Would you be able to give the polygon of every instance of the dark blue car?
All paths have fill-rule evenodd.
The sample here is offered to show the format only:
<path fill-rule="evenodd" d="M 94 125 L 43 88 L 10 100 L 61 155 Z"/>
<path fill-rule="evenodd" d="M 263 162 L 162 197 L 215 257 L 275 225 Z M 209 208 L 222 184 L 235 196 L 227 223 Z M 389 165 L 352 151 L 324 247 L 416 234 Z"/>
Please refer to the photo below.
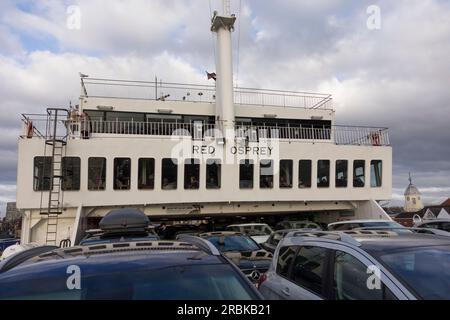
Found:
<path fill-rule="evenodd" d="M 52 250 L 27 259 L 13 258 L 0 264 L 0 299 L 100 299 L 127 300 L 131 299 L 148 300 L 246 300 L 261 299 L 261 296 L 244 274 L 207 241 L 198 238 L 188 242 L 171 241 L 125 242 L 100 244 Z"/>

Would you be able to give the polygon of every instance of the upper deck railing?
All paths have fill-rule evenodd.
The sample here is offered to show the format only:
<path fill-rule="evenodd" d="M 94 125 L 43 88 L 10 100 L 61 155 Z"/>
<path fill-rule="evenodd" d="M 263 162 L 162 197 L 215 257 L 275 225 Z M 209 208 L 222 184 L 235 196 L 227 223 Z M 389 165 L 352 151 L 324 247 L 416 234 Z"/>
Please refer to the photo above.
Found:
<path fill-rule="evenodd" d="M 111 137 L 127 135 L 143 137 L 190 137 L 195 140 L 204 140 L 208 138 L 214 138 L 221 137 L 220 125 L 197 122 L 186 123 L 161 121 L 157 122 L 115 121 L 92 120 L 76 121 L 67 119 L 60 122 L 66 130 L 61 130 L 56 133 L 60 137 L 68 137 L 74 139 Z M 303 127 L 299 125 L 283 126 L 260 126 L 235 124 L 235 138 L 244 139 L 250 142 L 256 142 L 267 139 L 313 142 L 325 142 L 340 145 L 356 145 L 389 146 L 390 142 L 387 128 L 344 126 Z M 50 139 L 52 134 L 47 128 L 49 119 L 45 116 L 31 115 L 23 115 L 24 131 L 23 137 Z"/>
<path fill-rule="evenodd" d="M 137 81 L 91 78 L 82 78 L 83 94 L 87 97 L 94 97 L 124 99 L 131 99 L 169 101 L 202 102 L 214 103 L 216 98 L 216 93 L 215 86 L 160 82 Z M 234 88 L 234 103 L 243 105 L 293 107 L 309 109 L 332 109 L 332 99 L 331 95 L 325 94 L 288 91 L 248 88 Z"/>

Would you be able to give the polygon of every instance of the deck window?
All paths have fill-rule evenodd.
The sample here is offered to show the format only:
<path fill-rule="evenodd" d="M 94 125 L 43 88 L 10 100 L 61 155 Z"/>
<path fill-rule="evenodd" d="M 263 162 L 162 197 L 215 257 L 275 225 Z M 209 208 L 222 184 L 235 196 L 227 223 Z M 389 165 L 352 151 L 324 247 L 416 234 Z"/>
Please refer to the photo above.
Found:
<path fill-rule="evenodd" d="M 311 186 L 312 161 L 310 160 L 300 160 L 299 163 L 299 188 L 310 188 Z"/>
<path fill-rule="evenodd" d="M 372 160 L 371 163 L 371 187 L 381 187 L 382 185 L 382 160 Z"/>
<path fill-rule="evenodd" d="M 273 172 L 274 174 L 273 165 L 273 161 L 271 160 L 261 160 L 260 163 L 260 188 L 265 189 L 273 188 Z"/>
<path fill-rule="evenodd" d="M 186 159 L 184 167 L 184 188 L 187 189 L 199 189 L 199 184 L 200 178 L 199 180 L 200 170 L 200 160 L 198 159 Z"/>
<path fill-rule="evenodd" d="M 317 177 L 317 187 L 322 188 L 328 188 L 330 185 L 330 160 L 318 160 Z"/>
<path fill-rule="evenodd" d="M 155 159 L 151 158 L 140 158 L 138 162 L 138 189 L 154 189 L 155 171 Z"/>
<path fill-rule="evenodd" d="M 365 185 L 365 160 L 354 160 L 353 167 L 353 187 L 357 188 L 366 186 Z"/>
<path fill-rule="evenodd" d="M 34 191 L 50 191 L 51 181 L 52 161 L 52 157 L 35 157 L 34 160 Z"/>
<path fill-rule="evenodd" d="M 335 186 L 338 188 L 343 187 L 347 187 L 348 183 L 348 161 L 346 160 L 337 160 L 336 163 L 336 169 Z"/>
<path fill-rule="evenodd" d="M 209 189 L 219 189 L 221 186 L 221 163 L 219 159 L 208 159 L 206 163 L 206 188 Z"/>
<path fill-rule="evenodd" d="M 246 189 L 253 188 L 253 185 L 254 165 L 252 160 L 245 159 L 247 160 L 240 160 L 239 173 L 239 185 L 241 189 Z"/>
<path fill-rule="evenodd" d="M 76 191 L 80 190 L 80 163 L 81 161 L 79 157 L 64 157 L 62 160 L 62 173 L 63 177 L 62 186 L 62 190 L 67 191 Z"/>
<path fill-rule="evenodd" d="M 279 184 L 280 188 L 292 188 L 293 184 L 293 161 L 291 160 L 280 160 L 280 169 Z"/>
<path fill-rule="evenodd" d="M 88 159 L 88 190 L 105 190 L 106 186 L 106 158 L 98 157 L 92 157 Z"/>
<path fill-rule="evenodd" d="M 115 158 L 114 161 L 114 189 L 117 190 L 128 190 L 130 189 L 131 167 L 131 159 L 129 158 Z"/>
<path fill-rule="evenodd" d="M 162 159 L 162 177 L 161 175 L 162 189 L 165 190 L 172 190 L 177 189 L 177 173 L 178 163 L 177 159 L 165 158 L 166 159 Z"/>

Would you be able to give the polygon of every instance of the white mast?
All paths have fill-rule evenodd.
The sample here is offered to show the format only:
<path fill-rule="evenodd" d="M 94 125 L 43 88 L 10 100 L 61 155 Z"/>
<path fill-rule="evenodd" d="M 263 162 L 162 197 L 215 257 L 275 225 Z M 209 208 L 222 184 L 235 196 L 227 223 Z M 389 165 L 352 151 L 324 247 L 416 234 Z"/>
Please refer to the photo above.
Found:
<path fill-rule="evenodd" d="M 233 128 L 235 118 L 233 92 L 233 77 L 232 54 L 231 31 L 233 31 L 236 18 L 234 14 L 230 15 L 230 0 L 223 0 L 223 15 L 219 15 L 216 10 L 212 19 L 211 31 L 216 32 L 217 34 L 216 80 L 216 119 L 222 122 L 223 126 L 223 131 L 229 138 L 231 132 L 235 132 Z"/>

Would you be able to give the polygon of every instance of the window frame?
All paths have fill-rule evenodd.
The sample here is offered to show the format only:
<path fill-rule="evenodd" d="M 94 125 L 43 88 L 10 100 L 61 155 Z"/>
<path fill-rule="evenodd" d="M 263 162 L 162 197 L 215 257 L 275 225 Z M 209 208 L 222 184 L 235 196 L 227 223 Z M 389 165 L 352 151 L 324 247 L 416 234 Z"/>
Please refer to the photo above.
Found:
<path fill-rule="evenodd" d="M 275 164 L 273 159 L 260 159 L 259 162 L 259 189 L 273 189 L 274 187 L 274 164 Z M 271 183 L 271 185 L 265 186 L 263 185 L 263 181 L 264 177 L 267 177 L 269 184 Z M 271 170 L 271 174 L 267 175 L 263 175 L 262 173 L 263 169 Z"/>
<path fill-rule="evenodd" d="M 61 159 L 61 163 L 62 179 L 61 188 L 64 192 L 69 191 L 80 191 L 81 187 L 81 159 L 80 157 L 70 156 L 66 156 Z M 65 182 L 66 177 L 65 172 L 67 168 L 65 168 L 65 163 L 66 159 L 76 160 L 78 163 L 78 171 L 77 169 L 78 175 L 78 179 L 77 183 L 74 188 L 66 188 L 66 180 Z M 72 169 L 74 166 L 72 161 L 72 163 Z M 73 178 L 72 180 L 72 187 L 73 185 Z M 72 175 L 75 176 L 75 174 Z"/>
<path fill-rule="evenodd" d="M 353 162 L 352 179 L 353 177 L 352 184 L 353 188 L 365 188 L 367 185 L 367 179 L 366 164 L 366 160 L 364 159 L 354 159 Z M 356 176 L 356 170 L 357 169 L 356 164 L 358 162 L 362 162 L 363 164 L 362 169 L 363 167 L 363 175 Z M 357 178 L 360 179 L 358 178 L 363 177 L 363 184 L 360 186 L 356 185 Z"/>
<path fill-rule="evenodd" d="M 107 189 L 107 168 L 108 162 L 106 157 L 89 157 L 88 160 L 87 184 L 87 187 L 88 191 L 106 191 Z M 91 170 L 90 169 L 90 160 L 92 159 L 102 159 L 104 163 L 104 165 L 103 170 L 101 174 L 102 176 L 104 172 L 104 184 L 103 188 L 98 188 L 94 189 L 89 187 L 90 176 L 89 175 Z"/>
<path fill-rule="evenodd" d="M 156 174 L 156 160 L 157 159 L 153 158 L 141 157 L 143 158 L 138 158 L 138 169 L 137 186 L 138 190 L 154 190 L 155 188 Z M 152 162 L 153 166 L 153 182 L 151 186 L 151 187 L 145 186 L 139 182 L 141 182 L 141 173 L 142 175 L 141 169 L 143 168 L 143 164 L 150 160 Z"/>
<path fill-rule="evenodd" d="M 317 168 L 316 172 L 317 174 L 316 181 L 316 185 L 317 189 L 327 189 L 331 187 L 331 180 L 330 182 L 331 176 L 331 160 L 329 159 L 318 159 L 317 162 Z M 319 163 L 322 163 L 320 162 L 328 163 L 327 185 L 320 185 L 319 177 L 320 178 L 319 172 L 320 168 Z"/>
<path fill-rule="evenodd" d="M 183 175 L 183 182 L 184 190 L 199 190 L 200 188 L 201 175 L 200 173 L 201 169 L 200 166 L 201 162 L 200 159 L 196 158 L 188 158 L 184 160 L 183 167 L 184 170 Z M 190 177 L 196 177 L 197 179 L 197 185 L 195 186 L 189 187 L 187 180 L 188 166 L 191 166 L 190 172 L 193 173 L 197 173 L 196 176 L 191 175 Z"/>
<path fill-rule="evenodd" d="M 293 174 L 294 176 L 294 160 L 290 159 L 280 159 L 279 162 L 279 187 L 281 189 L 292 189 L 293 187 L 294 179 Z M 290 181 L 287 181 L 286 185 L 282 185 L 281 179 L 282 177 L 282 163 L 287 163 L 290 173 Z"/>
<path fill-rule="evenodd" d="M 311 189 L 312 187 L 312 160 L 310 159 L 299 159 L 297 163 L 298 165 L 298 172 L 297 176 L 298 180 L 298 184 L 297 184 L 299 189 Z M 309 163 L 309 183 L 306 184 L 306 186 L 300 186 L 300 180 L 301 182 L 300 175 L 302 166 L 303 167 L 300 163 L 305 162 Z"/>
<path fill-rule="evenodd" d="M 118 191 L 127 191 L 131 190 L 132 170 L 132 162 L 131 158 L 127 157 L 115 157 L 113 160 L 113 190 Z M 117 162 L 119 162 L 119 160 L 124 162 L 129 161 L 129 169 L 128 184 L 125 184 L 126 188 L 121 188 L 116 185 L 116 181 L 118 177 L 117 172 L 118 166 Z"/>
<path fill-rule="evenodd" d="M 383 187 L 383 160 L 379 159 L 372 159 L 374 160 L 370 160 L 370 187 L 373 188 L 379 188 Z M 376 168 L 377 166 L 373 164 L 375 163 L 379 163 L 381 165 L 379 166 L 380 170 L 379 174 L 380 174 L 379 178 L 380 182 L 378 186 L 377 182 L 376 185 L 372 185 L 373 177 L 375 180 L 376 183 L 377 181 L 373 175 L 376 175 L 376 170 L 375 168 L 372 176 L 372 167 Z"/>
<path fill-rule="evenodd" d="M 222 181 L 222 163 L 221 159 L 208 159 L 206 160 L 205 173 L 205 184 L 206 182 L 205 188 L 209 190 L 216 190 L 221 189 Z M 217 165 L 218 177 L 217 186 L 213 187 L 212 186 L 208 184 L 208 180 L 207 180 L 210 175 L 209 171 L 211 166 L 214 166 L 212 165 Z"/>
<path fill-rule="evenodd" d="M 349 168 L 347 159 L 339 159 L 335 160 L 335 188 L 347 188 L 348 186 L 348 168 Z M 338 185 L 338 162 L 345 162 L 345 185 Z M 339 172 L 340 174 L 340 171 Z"/>
<path fill-rule="evenodd" d="M 255 161 L 251 159 L 242 159 L 240 160 L 239 161 L 239 180 L 238 178 L 239 188 L 241 190 L 250 190 L 254 189 L 255 183 Z M 247 166 L 247 162 L 248 164 L 248 165 L 252 167 L 252 173 L 251 186 L 247 187 L 243 187 L 241 184 L 241 180 L 244 181 L 246 181 L 241 179 L 241 170 L 242 166 Z"/>
<path fill-rule="evenodd" d="M 50 156 L 35 156 L 33 159 L 33 191 L 38 192 L 43 192 L 50 191 L 53 189 L 52 182 L 52 172 L 53 168 L 52 157 Z M 36 160 L 38 159 L 42 159 L 43 163 L 42 169 L 44 171 L 41 178 L 40 177 L 36 175 Z M 46 177 L 45 173 L 46 167 L 46 162 L 49 158 L 50 160 L 50 165 L 49 174 L 48 178 L 49 182 L 48 188 L 45 188 L 45 182 L 44 182 Z M 36 180 L 37 178 L 38 182 L 36 184 Z M 42 183 L 40 182 L 42 179 Z"/>
<path fill-rule="evenodd" d="M 161 190 L 168 191 L 173 190 L 177 190 L 178 188 L 178 178 L 179 164 L 180 166 L 178 159 L 172 158 L 161 158 L 161 169 L 160 176 Z M 164 170 L 164 161 L 170 161 L 175 167 L 176 168 L 175 173 L 175 188 L 170 188 L 164 187 L 164 177 L 165 179 Z M 174 161 L 175 159 L 175 163 Z"/>

